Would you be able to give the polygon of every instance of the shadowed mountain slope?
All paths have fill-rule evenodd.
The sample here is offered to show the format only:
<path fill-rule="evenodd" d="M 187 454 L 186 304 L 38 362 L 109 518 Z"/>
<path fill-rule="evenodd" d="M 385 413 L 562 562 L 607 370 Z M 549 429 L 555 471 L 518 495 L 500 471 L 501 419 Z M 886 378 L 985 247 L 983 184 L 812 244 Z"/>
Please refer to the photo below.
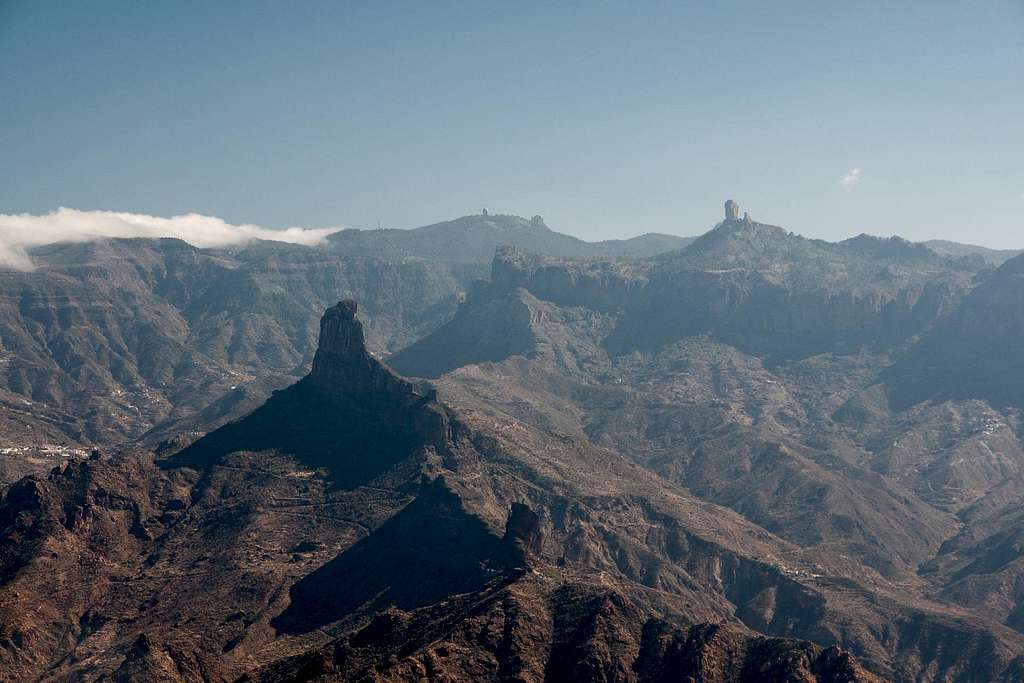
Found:
<path fill-rule="evenodd" d="M 926 335 L 885 374 L 892 399 L 899 408 L 927 400 L 981 398 L 997 406 L 1008 405 L 1024 408 L 1024 332 L 1024 254 L 1007 261 L 975 287 L 953 314 Z"/>
<path fill-rule="evenodd" d="M 176 455 L 173 462 L 203 467 L 219 462 L 231 452 L 273 450 L 289 456 L 308 468 L 327 468 L 335 484 L 348 489 L 367 483 L 420 447 L 442 449 L 449 432 L 447 412 L 433 400 L 434 390 L 428 386 L 420 388 L 398 377 L 366 352 L 362 326 L 355 321 L 356 304 L 347 300 L 328 310 L 322 319 L 318 347 L 310 374 L 295 384 L 276 393 L 253 413 L 219 428 Z"/>

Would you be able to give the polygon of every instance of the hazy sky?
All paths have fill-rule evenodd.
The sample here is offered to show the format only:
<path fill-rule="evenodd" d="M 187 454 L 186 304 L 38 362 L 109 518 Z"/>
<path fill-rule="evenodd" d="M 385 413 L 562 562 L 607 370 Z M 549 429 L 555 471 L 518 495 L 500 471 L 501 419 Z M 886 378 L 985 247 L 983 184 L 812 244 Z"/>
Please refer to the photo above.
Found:
<path fill-rule="evenodd" d="M 722 201 L 732 196 L 756 218 L 814 237 L 836 239 L 861 232 L 954 239 L 1002 247 L 1024 246 L 1024 0 L 896 2 L 550 3 L 502 2 L 61 2 L 0 0 L 0 213 L 46 213 L 60 206 L 168 216 L 196 211 L 235 223 L 275 227 L 336 225 L 412 227 L 479 211 L 543 215 L 550 226 L 591 240 L 644 232 L 699 233 L 720 219 Z"/>

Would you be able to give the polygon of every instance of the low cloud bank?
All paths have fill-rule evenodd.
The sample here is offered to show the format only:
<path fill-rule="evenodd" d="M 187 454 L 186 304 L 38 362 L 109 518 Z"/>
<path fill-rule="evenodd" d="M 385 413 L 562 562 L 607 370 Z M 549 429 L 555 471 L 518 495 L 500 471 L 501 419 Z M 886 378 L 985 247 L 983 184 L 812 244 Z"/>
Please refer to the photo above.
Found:
<path fill-rule="evenodd" d="M 197 247 L 222 247 L 244 243 L 256 239 L 273 240 L 306 245 L 316 245 L 328 235 L 338 231 L 340 227 L 318 228 L 293 227 L 281 230 L 271 229 L 249 224 L 237 225 L 230 224 L 219 218 L 197 214 L 189 214 L 167 218 L 133 213 L 106 211 L 83 211 L 65 208 L 60 208 L 44 215 L 20 214 L 0 214 L 0 266 L 26 270 L 33 268 L 28 251 L 32 247 L 59 242 L 81 242 L 104 238 L 118 238 L 141 237 L 150 238 L 171 237 L 181 239 Z"/>

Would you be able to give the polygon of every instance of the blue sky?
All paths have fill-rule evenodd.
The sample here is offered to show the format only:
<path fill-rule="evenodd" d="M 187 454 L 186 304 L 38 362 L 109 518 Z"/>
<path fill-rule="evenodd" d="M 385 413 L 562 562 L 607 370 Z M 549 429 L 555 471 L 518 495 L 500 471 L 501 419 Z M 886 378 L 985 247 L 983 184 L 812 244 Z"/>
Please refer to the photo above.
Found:
<path fill-rule="evenodd" d="M 1000 247 L 1024 246 L 1024 1 L 956 2 L 489 3 L 485 2 L 65 2 L 0 0 L 0 213 L 45 213 L 60 206 L 168 215 L 192 212 L 271 227 L 328 225 L 412 227 L 487 209 L 494 212 L 543 215 L 551 227 L 594 240 L 651 231 L 694 235 L 720 220 L 722 201 L 731 196 L 755 217 L 816 238 L 837 239 L 864 232 L 966 241 Z"/>

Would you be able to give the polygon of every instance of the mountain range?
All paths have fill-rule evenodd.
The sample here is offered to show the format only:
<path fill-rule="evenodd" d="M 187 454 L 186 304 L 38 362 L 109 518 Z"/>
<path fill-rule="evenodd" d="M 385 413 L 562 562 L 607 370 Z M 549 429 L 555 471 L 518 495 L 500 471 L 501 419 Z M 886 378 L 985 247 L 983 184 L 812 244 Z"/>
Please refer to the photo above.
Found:
<path fill-rule="evenodd" d="M 592 244 L 549 230 L 540 219 L 479 215 L 408 231 L 344 231 L 319 248 L 259 240 L 238 249 L 199 249 L 179 240 L 117 239 L 47 245 L 31 251 L 34 271 L 0 270 L 0 431 L 9 446 L 30 453 L 45 448 L 80 449 L 132 440 L 148 432 L 157 441 L 242 414 L 258 405 L 272 391 L 302 376 L 311 362 L 316 344 L 316 321 L 322 309 L 346 296 L 358 298 L 367 316 L 369 348 L 382 355 L 415 341 L 452 316 L 466 286 L 487 271 L 496 246 L 503 243 L 560 255 L 648 255 L 687 244 L 684 238 L 650 235 L 628 240 Z M 7 462 L 0 470 L 18 474 L 22 470 Z"/>
<path fill-rule="evenodd" d="M 430 388 L 399 378 L 366 351 L 354 302 L 344 302 L 326 312 L 311 373 L 238 422 L 222 427 L 158 463 L 148 454 L 123 454 L 112 462 L 101 455 L 14 484 L 0 509 L 3 538 L 0 653 L 7 675 L 124 680 L 251 680 L 408 680 L 411 676 L 460 680 L 652 680 L 688 672 L 708 680 L 736 680 L 762 674 L 818 680 L 876 680 L 844 652 L 785 637 L 757 637 L 735 616 L 733 602 L 786 635 L 840 628 L 819 595 L 800 584 L 805 564 L 799 557 L 773 565 L 754 558 L 792 549 L 739 517 L 694 499 L 611 452 L 566 444 L 520 423 L 490 424 L 492 418 L 439 404 Z M 796 601 L 780 611 L 774 605 L 778 593 Z M 637 524 L 656 532 L 646 539 L 636 537 Z"/>
<path fill-rule="evenodd" d="M 694 241 L 658 236 L 590 244 L 550 231 L 540 219 L 479 215 L 410 231 L 342 231 L 316 248 L 258 242 L 237 250 L 200 250 L 174 240 L 121 240 L 37 248 L 33 273 L 2 273 L 3 423 L 10 479 L 0 509 L 0 669 L 19 679 L 131 680 L 874 681 L 1024 681 L 1024 393 L 1024 257 L 861 235 L 838 243 L 810 240 L 739 214 L 731 201 L 723 221 Z M 44 443 L 64 446 L 67 462 L 18 449 Z"/>

